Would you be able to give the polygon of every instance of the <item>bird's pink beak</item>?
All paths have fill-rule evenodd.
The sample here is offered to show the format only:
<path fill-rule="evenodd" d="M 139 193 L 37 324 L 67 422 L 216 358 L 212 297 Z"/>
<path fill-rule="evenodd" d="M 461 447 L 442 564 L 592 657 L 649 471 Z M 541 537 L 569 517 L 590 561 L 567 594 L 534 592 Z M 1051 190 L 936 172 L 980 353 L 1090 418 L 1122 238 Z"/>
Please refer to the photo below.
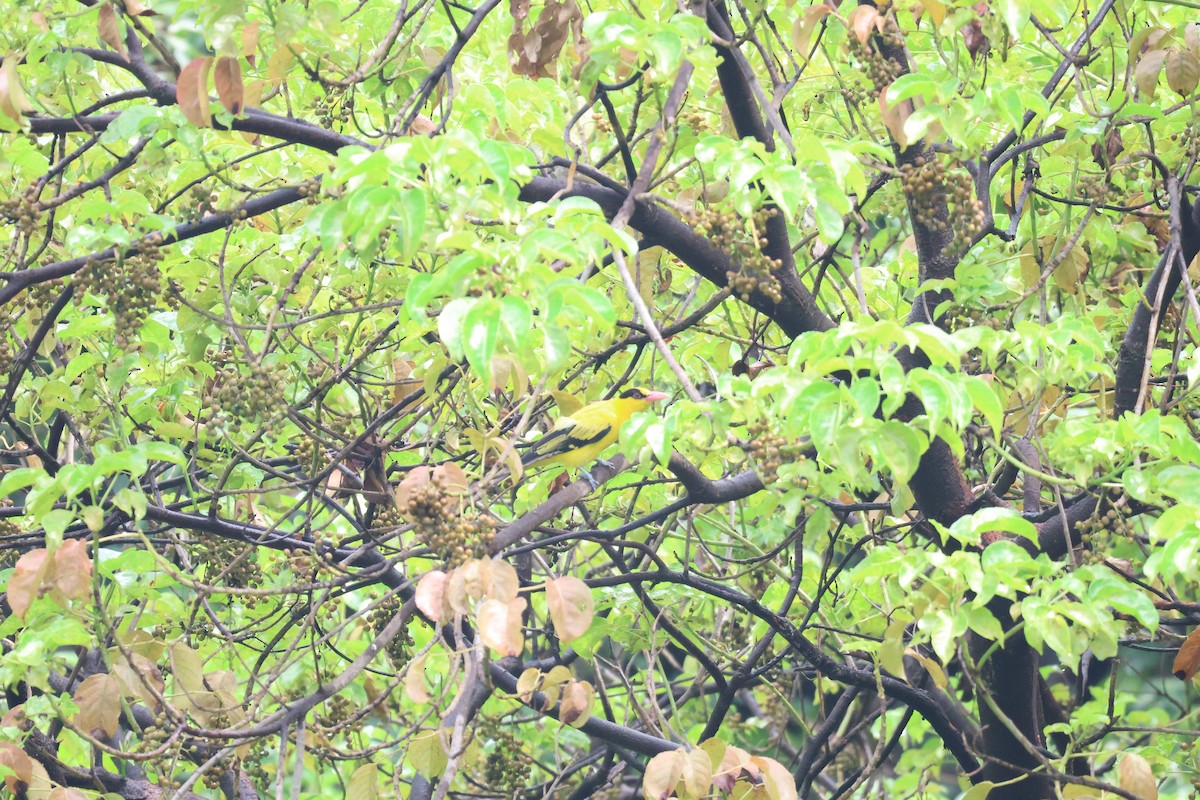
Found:
<path fill-rule="evenodd" d="M 648 402 L 654 402 L 667 399 L 670 397 L 669 393 L 654 391 L 647 393 L 644 399 Z"/>

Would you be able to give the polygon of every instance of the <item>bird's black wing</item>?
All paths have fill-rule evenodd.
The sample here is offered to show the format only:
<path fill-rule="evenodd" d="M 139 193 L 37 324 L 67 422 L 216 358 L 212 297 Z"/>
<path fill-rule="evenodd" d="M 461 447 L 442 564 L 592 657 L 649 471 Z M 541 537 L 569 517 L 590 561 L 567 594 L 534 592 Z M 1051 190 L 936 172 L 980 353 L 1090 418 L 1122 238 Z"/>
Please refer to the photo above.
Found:
<path fill-rule="evenodd" d="M 574 436 L 575 431 L 581 426 L 573 426 L 553 429 L 533 443 L 521 458 L 522 464 L 526 466 L 596 443 L 609 434 L 612 429 L 612 425 L 604 425 L 584 436 Z"/>

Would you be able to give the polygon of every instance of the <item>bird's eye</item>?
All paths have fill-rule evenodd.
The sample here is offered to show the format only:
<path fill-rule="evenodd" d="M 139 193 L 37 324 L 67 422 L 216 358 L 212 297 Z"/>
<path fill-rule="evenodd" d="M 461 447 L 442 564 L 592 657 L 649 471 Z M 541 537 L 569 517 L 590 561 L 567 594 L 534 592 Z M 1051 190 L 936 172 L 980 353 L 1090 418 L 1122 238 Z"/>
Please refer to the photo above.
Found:
<path fill-rule="evenodd" d="M 627 396 L 633 399 L 643 399 L 645 396 L 643 392 L 639 389 L 635 388 L 626 392 Z"/>

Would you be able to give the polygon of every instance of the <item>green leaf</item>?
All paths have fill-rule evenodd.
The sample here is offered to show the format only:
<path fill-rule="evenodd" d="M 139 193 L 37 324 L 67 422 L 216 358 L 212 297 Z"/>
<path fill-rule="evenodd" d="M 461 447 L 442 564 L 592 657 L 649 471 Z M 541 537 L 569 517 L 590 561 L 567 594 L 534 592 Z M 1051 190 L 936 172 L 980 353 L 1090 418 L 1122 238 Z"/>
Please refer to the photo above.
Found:
<path fill-rule="evenodd" d="M 410 739 L 407 757 L 409 763 L 418 773 L 427 778 L 434 778 L 441 775 L 449 761 L 443 746 L 440 733 L 436 730 L 426 730 L 416 734 Z"/>
<path fill-rule="evenodd" d="M 461 345 L 468 362 L 477 373 L 490 385 L 492 366 L 492 358 L 495 353 L 501 324 L 502 304 L 494 299 L 487 298 L 475 301 L 464 316 L 461 325 Z"/>

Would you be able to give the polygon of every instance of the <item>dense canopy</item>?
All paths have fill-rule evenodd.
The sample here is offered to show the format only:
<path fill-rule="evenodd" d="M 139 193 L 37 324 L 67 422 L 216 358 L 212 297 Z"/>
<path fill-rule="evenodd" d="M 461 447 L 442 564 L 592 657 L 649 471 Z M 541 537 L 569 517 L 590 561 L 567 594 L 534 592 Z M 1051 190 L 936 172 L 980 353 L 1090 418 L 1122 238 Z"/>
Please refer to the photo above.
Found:
<path fill-rule="evenodd" d="M 7 0 L 0 47 L 0 586 L 0 773 L 9 791 L 31 797 L 786 798 L 1185 798 L 1200 784 L 1193 682 L 1200 660 L 1200 436 L 1198 328 L 1200 23 L 1186 0 L 827 0 L 594 0 L 307 0 Z M 672 399 L 612 417 L 621 435 L 587 477 L 521 455 L 562 416 L 640 386 Z"/>

